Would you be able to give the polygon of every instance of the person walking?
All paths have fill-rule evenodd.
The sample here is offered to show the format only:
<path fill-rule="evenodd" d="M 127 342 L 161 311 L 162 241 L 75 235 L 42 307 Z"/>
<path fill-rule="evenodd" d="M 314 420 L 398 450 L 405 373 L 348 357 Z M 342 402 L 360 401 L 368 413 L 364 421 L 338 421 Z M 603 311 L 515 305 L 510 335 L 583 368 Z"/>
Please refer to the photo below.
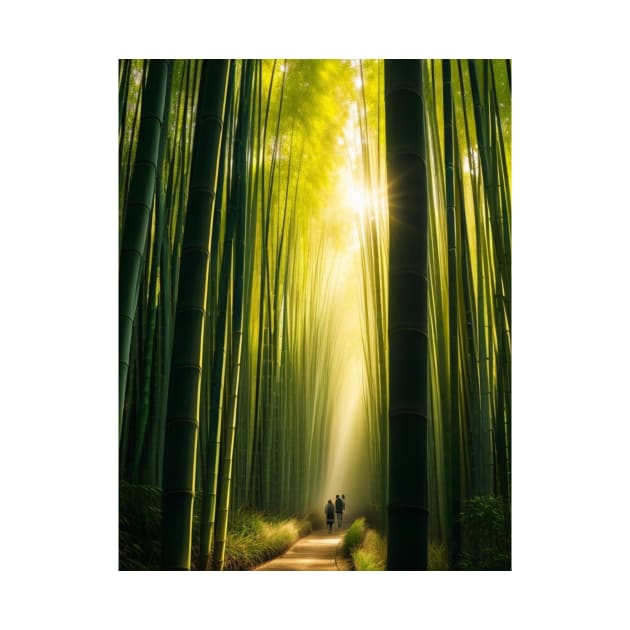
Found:
<path fill-rule="evenodd" d="M 331 499 L 329 499 L 324 511 L 326 516 L 326 521 L 329 534 L 332 532 L 332 528 L 334 523 L 334 518 L 335 508 L 333 504 Z"/>
<path fill-rule="evenodd" d="M 339 494 L 337 494 L 335 504 L 335 510 L 337 518 L 337 524 L 338 528 L 342 528 L 342 522 L 344 503 Z"/>

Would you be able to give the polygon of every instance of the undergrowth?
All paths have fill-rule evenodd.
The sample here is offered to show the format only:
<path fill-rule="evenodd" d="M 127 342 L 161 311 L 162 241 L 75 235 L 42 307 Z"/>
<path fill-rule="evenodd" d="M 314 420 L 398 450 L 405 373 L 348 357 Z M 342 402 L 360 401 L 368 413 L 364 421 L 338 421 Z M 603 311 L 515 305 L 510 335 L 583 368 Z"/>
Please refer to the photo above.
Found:
<path fill-rule="evenodd" d="M 354 521 L 345 534 L 342 548 L 346 556 L 351 558 L 355 571 L 386 571 L 387 549 L 386 538 L 373 529 L 367 528 L 365 518 L 361 517 Z M 448 570 L 448 564 L 447 551 L 444 545 L 430 543 L 428 551 L 428 565 L 427 570 L 437 571 Z"/>
<path fill-rule="evenodd" d="M 347 530 L 344 536 L 342 546 L 342 550 L 345 555 L 349 555 L 358 547 L 363 543 L 367 530 L 366 521 L 364 517 L 360 517 L 353 521 L 353 522 Z"/>
<path fill-rule="evenodd" d="M 347 530 L 343 540 L 343 544 L 342 548 L 345 555 L 351 558 L 355 570 L 363 571 L 378 570 L 385 570 L 386 548 L 384 540 L 375 530 L 367 528 L 365 517 L 360 517 L 355 520 Z"/>
<path fill-rule="evenodd" d="M 459 562 L 459 570 L 511 570 L 511 531 L 508 507 L 501 497 L 491 496 L 477 496 L 464 502 L 463 510 L 459 517 L 462 527 L 462 552 Z"/>
<path fill-rule="evenodd" d="M 157 488 L 133 485 L 121 482 L 119 496 L 119 570 L 160 570 L 161 546 L 161 492 Z M 224 570 L 248 570 L 281 554 L 300 538 L 311 532 L 311 521 L 295 517 L 286 519 L 270 517 L 250 510 L 239 510 L 230 518 L 226 543 Z M 193 531 L 192 568 L 195 569 L 198 553 L 197 543 L 199 536 L 198 502 L 195 502 L 196 508 L 193 518 Z"/>
<path fill-rule="evenodd" d="M 290 547 L 300 538 L 311 532 L 311 526 L 309 521 L 297 518 L 283 519 L 273 519 L 254 512 L 246 511 L 240 511 L 230 520 L 226 544 L 226 554 L 224 570 L 248 570 L 280 555 Z"/>
<path fill-rule="evenodd" d="M 386 560 L 386 543 L 384 538 L 374 530 L 368 529 L 361 546 L 354 550 L 352 554 L 352 558 L 355 569 L 359 571 L 381 571 L 385 570 Z"/>

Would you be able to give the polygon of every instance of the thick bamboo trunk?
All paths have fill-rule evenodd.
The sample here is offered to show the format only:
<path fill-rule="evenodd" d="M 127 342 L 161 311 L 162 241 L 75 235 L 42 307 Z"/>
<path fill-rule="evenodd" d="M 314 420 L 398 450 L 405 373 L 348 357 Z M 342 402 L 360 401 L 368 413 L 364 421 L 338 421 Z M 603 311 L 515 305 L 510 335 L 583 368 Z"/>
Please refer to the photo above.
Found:
<path fill-rule="evenodd" d="M 204 61 L 203 66 L 191 169 L 190 185 L 183 242 L 169 390 L 164 459 L 162 568 L 167 569 L 190 570 L 193 502 L 194 498 L 202 364 L 213 210 L 225 102 L 228 65 L 226 60 Z"/>
<path fill-rule="evenodd" d="M 427 443 L 427 356 L 428 352 L 427 301 L 428 290 L 427 271 L 428 248 L 427 243 L 428 208 L 421 64 L 419 60 L 385 60 L 388 192 L 390 219 L 389 329 L 390 369 L 388 546 L 387 570 L 426 570 L 428 550 Z"/>
<path fill-rule="evenodd" d="M 214 308 L 214 313 L 208 315 L 207 320 L 208 325 L 214 323 L 214 329 L 208 331 L 208 337 L 214 336 L 214 344 L 205 344 L 211 352 L 205 365 L 210 383 L 207 416 L 203 421 L 206 427 L 204 439 L 201 444 L 203 466 L 201 484 L 202 490 L 200 522 L 199 554 L 197 564 L 199 570 L 209 570 L 213 540 L 216 509 L 216 498 L 220 444 L 224 404 L 224 386 L 227 356 L 228 323 L 227 318 L 230 273 L 231 273 L 234 231 L 230 209 L 225 212 L 226 229 L 220 265 L 218 265 L 219 255 L 219 229 L 221 220 L 220 207 L 216 210 L 212 237 L 211 284 L 216 284 L 209 293 L 209 308 Z M 235 75 L 235 65 L 231 65 L 228 82 L 226 111 L 231 114 Z M 232 151 L 224 145 L 221 154 L 223 158 L 219 169 L 220 175 L 230 163 Z M 222 139 L 223 146 L 231 135 L 227 130 Z M 210 298 L 210 292 L 216 292 L 216 305 Z M 230 128 L 232 124 L 231 118 L 226 112 L 226 119 Z M 217 187 L 222 187 L 223 183 L 220 179 Z M 216 277 L 218 268 L 218 282 Z"/>
<path fill-rule="evenodd" d="M 143 101 L 141 122 L 133 172 L 127 198 L 121 246 L 119 276 L 119 434 L 122 427 L 122 423 L 133 326 L 138 299 L 141 272 L 143 267 L 157 174 L 160 166 L 158 162 L 160 144 L 165 108 L 168 101 L 167 89 L 168 79 L 168 62 L 164 60 L 152 60 L 149 69 L 149 75 Z"/>

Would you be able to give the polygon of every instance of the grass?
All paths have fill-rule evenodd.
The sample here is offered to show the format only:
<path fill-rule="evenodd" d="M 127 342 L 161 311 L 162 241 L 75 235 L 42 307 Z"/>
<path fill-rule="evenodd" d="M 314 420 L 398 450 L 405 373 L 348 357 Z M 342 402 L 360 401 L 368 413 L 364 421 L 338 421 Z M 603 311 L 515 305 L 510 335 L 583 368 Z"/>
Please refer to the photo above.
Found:
<path fill-rule="evenodd" d="M 248 570 L 280 555 L 289 548 L 300 538 L 311 532 L 311 526 L 309 521 L 297 518 L 283 519 L 273 519 L 254 512 L 243 511 L 237 513 L 230 523 L 226 545 L 226 551 L 225 570 Z"/>
<path fill-rule="evenodd" d="M 311 520 L 294 517 L 282 519 L 247 510 L 236 511 L 230 519 L 226 545 L 225 570 L 249 570 L 283 553 L 300 538 L 310 533 L 312 529 Z M 161 492 L 158 488 L 121 483 L 119 503 L 119 570 L 160 570 L 161 544 Z M 385 571 L 386 561 L 386 539 L 375 530 L 368 528 L 365 517 L 359 517 L 351 524 L 344 536 L 342 549 L 344 554 L 351 559 L 355 570 L 364 571 Z M 448 570 L 447 553 L 444 545 L 429 544 L 428 570 Z M 199 535 L 198 519 L 196 515 L 193 520 L 193 553 L 192 563 L 194 569 L 197 556 L 196 542 Z M 473 567 L 465 566 L 460 568 L 469 569 Z"/>
<path fill-rule="evenodd" d="M 352 554 L 352 558 L 355 570 L 362 571 L 384 571 L 386 564 L 386 544 L 385 539 L 374 530 L 369 529 L 366 533 L 365 537 L 361 545 Z"/>
<path fill-rule="evenodd" d="M 353 522 L 346 532 L 344 536 L 342 547 L 344 554 L 349 555 L 358 547 L 363 543 L 367 530 L 366 521 L 364 517 L 361 517 L 353 521 Z"/>
<path fill-rule="evenodd" d="M 384 571 L 386 567 L 387 551 L 386 538 L 382 536 L 375 530 L 367 527 L 365 518 L 361 517 L 354 521 L 345 534 L 342 548 L 345 555 L 351 558 L 355 571 Z M 428 565 L 427 570 L 436 571 L 449 570 L 447 551 L 444 545 L 430 543 L 428 553 Z"/>
<path fill-rule="evenodd" d="M 119 570 L 160 570 L 161 544 L 161 492 L 158 488 L 131 485 L 124 482 L 120 483 L 119 505 Z M 311 521 L 295 517 L 283 519 L 266 516 L 256 512 L 243 510 L 237 512 L 230 519 L 227 535 L 224 570 L 249 570 L 283 553 L 301 537 L 311 532 Z M 197 551 L 196 545 L 199 535 L 199 523 L 196 513 L 193 518 L 193 536 L 192 569 L 196 567 Z"/>
<path fill-rule="evenodd" d="M 355 570 L 365 571 L 376 570 L 384 570 L 386 558 L 386 547 L 384 539 L 374 530 L 367 527 L 365 517 L 360 517 L 353 522 L 346 532 L 344 537 L 342 549 L 345 555 L 351 557 L 353 565 Z"/>

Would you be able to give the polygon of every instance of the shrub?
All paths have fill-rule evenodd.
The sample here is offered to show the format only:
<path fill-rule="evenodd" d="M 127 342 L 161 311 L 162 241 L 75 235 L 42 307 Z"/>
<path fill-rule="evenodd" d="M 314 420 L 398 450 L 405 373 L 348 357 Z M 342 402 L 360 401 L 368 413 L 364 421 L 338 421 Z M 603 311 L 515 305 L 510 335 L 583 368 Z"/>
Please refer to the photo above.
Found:
<path fill-rule="evenodd" d="M 486 496 L 477 496 L 465 502 L 463 511 L 460 515 L 460 521 L 462 525 L 462 553 L 459 565 L 460 570 L 511 570 L 510 540 L 509 526 L 507 526 L 502 497 Z"/>
<path fill-rule="evenodd" d="M 121 482 L 119 489 L 119 566 L 120 570 L 156 570 L 160 568 L 161 543 L 161 494 L 158 488 L 147 486 L 133 485 Z"/>

